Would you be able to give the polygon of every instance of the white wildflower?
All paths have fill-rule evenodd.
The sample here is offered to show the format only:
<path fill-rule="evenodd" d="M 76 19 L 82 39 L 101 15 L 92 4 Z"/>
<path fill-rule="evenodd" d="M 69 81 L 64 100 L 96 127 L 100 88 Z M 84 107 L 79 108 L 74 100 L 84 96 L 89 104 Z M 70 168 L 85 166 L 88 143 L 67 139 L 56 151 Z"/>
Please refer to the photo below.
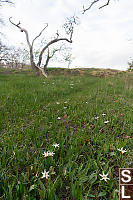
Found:
<path fill-rule="evenodd" d="M 42 177 L 40 178 L 44 178 L 48 179 L 49 177 L 49 170 L 47 173 L 45 169 L 43 173 L 42 171 Z"/>
<path fill-rule="evenodd" d="M 109 122 L 109 121 L 105 121 L 104 124 L 110 123 Z"/>
<path fill-rule="evenodd" d="M 59 144 L 55 143 L 54 142 L 53 147 L 57 148 L 58 147 L 59 149 Z"/>
<path fill-rule="evenodd" d="M 51 151 L 48 151 L 48 156 L 53 156 L 55 153 Z"/>
<path fill-rule="evenodd" d="M 106 116 L 105 112 L 104 114 L 103 112 L 102 116 Z"/>
<path fill-rule="evenodd" d="M 104 181 L 111 180 L 107 177 L 108 175 L 107 173 L 105 176 L 104 171 L 102 175 L 100 173 L 99 175 L 103 178 L 99 180 L 106 180 Z"/>
<path fill-rule="evenodd" d="M 98 115 L 96 118 L 95 116 L 95 119 L 99 119 Z"/>
<path fill-rule="evenodd" d="M 62 118 L 60 117 L 56 118 L 59 120 Z"/>
<path fill-rule="evenodd" d="M 43 155 L 45 156 L 43 157 L 48 157 L 49 156 L 49 152 L 48 151 L 46 152 L 44 151 Z"/>
<path fill-rule="evenodd" d="M 124 151 L 123 147 L 120 149 L 116 149 L 119 151 L 123 154 L 127 152 L 126 148 Z"/>

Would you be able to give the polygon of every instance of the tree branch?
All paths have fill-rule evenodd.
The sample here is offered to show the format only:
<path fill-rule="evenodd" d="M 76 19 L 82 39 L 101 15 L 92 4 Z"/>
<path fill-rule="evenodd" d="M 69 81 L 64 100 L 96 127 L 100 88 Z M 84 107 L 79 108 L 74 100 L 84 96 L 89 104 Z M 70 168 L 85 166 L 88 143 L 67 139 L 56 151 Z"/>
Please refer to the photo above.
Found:
<path fill-rule="evenodd" d="M 50 59 L 51 59 L 51 56 L 49 54 L 49 49 L 48 47 L 48 52 L 45 64 L 43 68 L 42 68 L 39 66 L 37 66 L 42 73 L 44 77 L 45 76 L 47 79 L 46 69 Z"/>
<path fill-rule="evenodd" d="M 70 43 L 72 43 L 72 39 L 74 27 L 74 25 L 78 24 L 78 17 L 74 16 L 70 18 L 68 18 L 66 22 L 63 26 L 65 30 L 67 35 L 71 35 L 70 36 L 69 40 L 68 38 L 58 38 L 59 36 L 58 30 L 56 34 L 57 36 L 57 37 L 49 42 L 42 50 L 39 56 L 39 60 L 37 64 L 38 67 L 40 67 L 42 59 L 43 54 L 46 49 L 51 45 L 59 41 L 66 41 Z"/>
<path fill-rule="evenodd" d="M 100 9 L 104 7 L 109 5 L 110 1 L 111 0 L 108 0 L 107 3 L 100 7 L 98 8 Z"/>
<path fill-rule="evenodd" d="M 96 3 L 100 1 L 101 0 L 94 0 L 90 5 L 88 8 L 85 8 L 83 5 L 83 13 L 82 11 L 83 14 L 87 11 L 91 9 L 92 6 Z M 109 5 L 110 1 L 111 0 L 107 0 L 107 3 L 99 7 L 100 10 L 102 8 Z"/>
<path fill-rule="evenodd" d="M 20 29 L 20 31 L 25 33 L 27 42 L 30 49 L 32 49 L 32 45 L 30 43 L 29 38 L 28 31 L 20 26 L 21 22 L 20 24 L 20 20 L 18 24 L 16 24 L 11 21 L 12 17 L 9 18 L 10 23 L 14 25 L 15 26 Z"/>
<path fill-rule="evenodd" d="M 8 3 L 13 4 L 13 2 L 8 0 L 0 0 L 0 3 Z"/>
<path fill-rule="evenodd" d="M 70 40 L 66 38 L 59 38 L 58 40 L 58 38 L 50 41 L 42 50 L 39 56 L 39 60 L 37 64 L 38 67 L 40 67 L 42 59 L 43 54 L 46 49 L 51 45 L 59 41 L 66 41 L 70 43 L 72 43 L 72 36 L 70 36 Z"/>
<path fill-rule="evenodd" d="M 41 36 L 42 32 L 48 27 L 48 23 L 46 23 L 46 25 L 38 35 L 33 39 L 32 44 L 32 48 L 34 43 L 34 42 L 37 38 Z"/>
<path fill-rule="evenodd" d="M 50 59 L 52 58 L 52 55 L 51 57 L 49 53 L 49 49 L 48 47 L 48 52 L 46 61 L 44 67 L 44 71 L 45 71 Z"/>

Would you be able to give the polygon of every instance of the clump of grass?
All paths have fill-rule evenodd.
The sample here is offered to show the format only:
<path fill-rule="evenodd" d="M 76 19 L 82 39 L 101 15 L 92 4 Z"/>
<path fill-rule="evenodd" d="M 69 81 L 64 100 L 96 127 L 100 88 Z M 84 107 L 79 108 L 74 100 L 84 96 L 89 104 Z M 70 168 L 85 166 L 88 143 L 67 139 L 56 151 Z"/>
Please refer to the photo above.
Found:
<path fill-rule="evenodd" d="M 130 77 L 128 81 L 126 74 L 115 77 L 102 78 L 87 76 L 50 76 L 48 79 L 36 78 L 29 74 L 17 73 L 19 74 L 4 74 L 0 75 L 0 88 L 1 92 L 0 101 L 0 131 L 0 199 L 44 199 L 48 200 L 67 199 L 73 199 L 77 200 L 88 199 L 118 199 L 118 169 L 121 167 L 133 167 L 132 160 L 132 149 L 133 139 L 132 141 L 133 125 L 132 120 L 133 116 L 132 107 L 132 86 L 129 90 L 124 84 L 132 84 Z M 109 179 L 106 180 L 100 176 L 104 173 Z M 123 154 L 119 150 L 123 147 L 127 151 Z M 52 145 L 56 143 L 60 145 L 56 148 Z"/>

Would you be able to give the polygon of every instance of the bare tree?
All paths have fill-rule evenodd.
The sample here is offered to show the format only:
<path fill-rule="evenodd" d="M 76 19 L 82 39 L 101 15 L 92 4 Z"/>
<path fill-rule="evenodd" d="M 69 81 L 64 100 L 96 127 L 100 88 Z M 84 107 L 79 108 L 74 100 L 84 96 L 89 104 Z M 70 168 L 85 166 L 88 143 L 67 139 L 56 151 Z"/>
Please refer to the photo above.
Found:
<path fill-rule="evenodd" d="M 38 61 L 39 62 L 35 63 L 34 53 L 33 50 L 33 46 L 36 39 L 39 38 L 44 31 L 48 26 L 48 24 L 45 25 L 45 26 L 39 34 L 34 38 L 32 42 L 30 42 L 29 37 L 28 31 L 20 26 L 21 24 L 20 22 L 16 24 L 11 20 L 13 18 L 11 17 L 10 16 L 9 21 L 15 26 L 20 29 L 20 31 L 25 33 L 26 37 L 26 40 L 29 48 L 30 56 L 30 64 L 36 76 L 40 76 L 40 70 L 42 74 L 46 77 L 47 77 L 46 72 L 46 68 L 48 64 L 50 59 L 52 58 L 54 54 L 50 55 L 49 50 L 49 49 L 51 45 L 56 43 L 60 41 L 65 41 L 69 43 L 72 43 L 72 38 L 74 29 L 74 25 L 77 24 L 77 19 L 74 15 L 73 17 L 69 18 L 64 25 L 64 30 L 65 28 L 66 33 L 69 37 L 70 38 L 64 37 L 58 37 L 60 36 L 58 32 L 56 33 L 56 37 L 50 41 L 44 46 L 40 52 L 39 56 Z M 44 66 L 43 67 L 41 66 L 42 62 L 42 58 L 44 53 L 46 53 L 47 51 L 47 55 Z"/>
<path fill-rule="evenodd" d="M 8 47 L 5 45 L 0 41 L 0 64 L 6 61 L 8 57 L 9 53 L 8 54 L 9 50 L 9 47 Z"/>
<path fill-rule="evenodd" d="M 95 3 L 102 2 L 102 0 L 93 0 L 89 6 L 87 7 L 86 8 L 83 4 L 83 15 L 86 11 L 90 10 Z M 104 7 L 108 6 L 111 0 L 106 0 L 104 4 L 98 8 L 100 9 Z"/>
<path fill-rule="evenodd" d="M 18 48 L 16 48 L 12 46 L 7 46 L 3 44 L 2 43 L 0 40 L 0 66 L 2 67 L 13 68 L 17 69 L 15 68 L 22 68 L 24 64 L 22 56 L 20 53 L 20 49 Z"/>

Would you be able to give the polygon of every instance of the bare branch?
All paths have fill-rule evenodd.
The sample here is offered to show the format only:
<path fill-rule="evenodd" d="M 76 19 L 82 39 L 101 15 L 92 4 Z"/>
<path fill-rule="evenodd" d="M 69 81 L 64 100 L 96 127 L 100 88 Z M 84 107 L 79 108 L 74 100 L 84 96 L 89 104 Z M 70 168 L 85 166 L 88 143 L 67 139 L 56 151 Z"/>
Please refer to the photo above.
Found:
<path fill-rule="evenodd" d="M 59 35 L 59 33 L 57 29 L 56 36 L 57 34 L 56 38 L 58 39 Z"/>
<path fill-rule="evenodd" d="M 32 49 L 32 45 L 30 43 L 29 38 L 28 31 L 20 26 L 20 24 L 21 24 L 19 20 L 18 24 L 15 24 L 15 23 L 11 21 L 12 17 L 9 18 L 10 23 L 14 25 L 15 26 L 20 29 L 20 31 L 25 33 L 27 42 L 30 49 Z"/>
<path fill-rule="evenodd" d="M 37 38 L 41 36 L 42 32 L 48 27 L 48 23 L 46 23 L 46 25 L 38 35 L 33 39 L 32 44 L 32 48 L 34 43 L 34 42 Z"/>
<path fill-rule="evenodd" d="M 15 4 L 14 3 L 12 0 L 11 1 L 9 0 L 0 0 L 0 7 L 3 7 L 7 4 L 11 6 Z"/>
<path fill-rule="evenodd" d="M 45 72 L 49 62 L 50 58 L 51 58 L 49 54 L 49 48 L 48 51 L 47 58 L 45 64 L 43 68 L 39 66 L 37 66 L 39 70 L 40 70 L 44 77 L 45 76 L 47 79 L 47 75 L 46 72 Z"/>
<path fill-rule="evenodd" d="M 67 21 L 66 22 L 63 26 L 65 30 L 67 35 L 69 35 L 70 38 L 69 39 L 67 38 L 58 38 L 59 36 L 58 30 L 56 34 L 57 36 L 56 38 L 52 40 L 48 43 L 47 44 L 42 50 L 39 56 L 39 60 L 37 64 L 37 66 L 38 66 L 40 67 L 42 59 L 43 54 L 46 49 L 51 45 L 57 42 L 62 41 L 66 41 L 70 43 L 72 43 L 72 39 L 74 27 L 74 25 L 78 25 L 79 23 L 79 18 L 76 16 L 72 16 L 71 18 L 67 18 Z"/>
<path fill-rule="evenodd" d="M 0 0 L 0 3 L 8 3 L 13 4 L 13 2 L 8 0 Z"/>
<path fill-rule="evenodd" d="M 99 0 L 94 0 L 90 5 L 88 8 L 85 8 L 83 5 L 83 14 L 87 11 L 91 9 L 91 7 L 96 3 L 101 1 Z M 110 1 L 111 0 L 107 0 L 106 4 L 103 5 L 98 8 L 100 9 L 104 7 L 109 5 Z"/>
<path fill-rule="evenodd" d="M 48 47 L 48 51 L 46 61 L 43 67 L 43 68 L 39 66 L 38 67 L 42 73 L 43 75 L 43 76 L 47 77 L 46 70 L 46 69 L 48 65 L 49 61 L 59 49 L 55 49 L 50 56 L 49 49 Z"/>
<path fill-rule="evenodd" d="M 59 41 L 66 41 L 70 43 L 72 43 L 72 42 L 71 38 L 70 40 L 67 38 L 58 38 L 60 39 L 56 38 L 58 39 L 51 40 L 42 50 L 39 56 L 39 60 L 37 64 L 37 66 L 40 66 L 41 64 L 43 54 L 46 49 L 51 45 Z"/>
<path fill-rule="evenodd" d="M 48 52 L 46 61 L 44 66 L 44 70 L 46 70 L 46 68 L 50 59 L 52 58 L 49 53 L 49 49 L 48 47 Z"/>
<path fill-rule="evenodd" d="M 104 7 L 109 5 L 110 1 L 111 0 L 108 0 L 107 3 L 100 7 L 98 8 L 100 9 Z"/>

